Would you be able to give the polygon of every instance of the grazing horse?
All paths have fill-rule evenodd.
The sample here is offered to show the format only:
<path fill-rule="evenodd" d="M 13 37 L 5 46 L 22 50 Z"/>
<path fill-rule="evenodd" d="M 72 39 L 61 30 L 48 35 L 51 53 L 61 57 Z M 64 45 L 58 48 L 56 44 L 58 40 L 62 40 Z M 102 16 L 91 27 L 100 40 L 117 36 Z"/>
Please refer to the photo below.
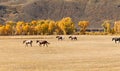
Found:
<path fill-rule="evenodd" d="M 44 47 L 46 44 L 47 48 L 49 43 L 50 44 L 48 41 L 44 40 L 36 40 L 36 43 L 39 43 L 39 47 L 40 46 L 43 44 Z"/>
<path fill-rule="evenodd" d="M 63 37 L 61 36 L 57 36 L 55 37 L 59 39 L 57 40 L 63 40 Z"/>
<path fill-rule="evenodd" d="M 77 37 L 75 36 L 69 36 L 69 39 L 73 40 L 77 40 Z"/>
<path fill-rule="evenodd" d="M 115 41 L 116 44 L 118 40 L 119 43 L 120 42 L 120 38 L 112 38 L 112 41 Z"/>
<path fill-rule="evenodd" d="M 23 43 L 24 44 L 25 43 L 27 47 L 29 43 L 32 48 L 32 45 L 33 41 L 31 40 L 24 40 Z"/>

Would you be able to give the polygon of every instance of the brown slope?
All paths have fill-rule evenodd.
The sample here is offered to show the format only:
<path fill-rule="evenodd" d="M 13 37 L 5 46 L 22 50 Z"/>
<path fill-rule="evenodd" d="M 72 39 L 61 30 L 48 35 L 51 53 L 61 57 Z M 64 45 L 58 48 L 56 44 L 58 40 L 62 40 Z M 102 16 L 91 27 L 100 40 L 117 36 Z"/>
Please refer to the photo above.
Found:
<path fill-rule="evenodd" d="M 34 19 L 47 19 L 60 20 L 61 18 L 69 16 L 69 17 L 73 18 L 73 21 L 77 24 L 79 20 L 89 20 L 91 23 L 90 27 L 94 27 L 99 28 L 101 27 L 101 22 L 102 24 L 103 20 L 119 20 L 120 18 L 120 0 L 23 0 L 10 0 L 2 2 L 2 0 L 0 0 L 0 16 L 2 20 L 3 18 L 2 22 L 3 24 L 3 20 L 6 21 L 10 20 L 17 21 L 21 20 L 26 21 L 30 21 Z"/>

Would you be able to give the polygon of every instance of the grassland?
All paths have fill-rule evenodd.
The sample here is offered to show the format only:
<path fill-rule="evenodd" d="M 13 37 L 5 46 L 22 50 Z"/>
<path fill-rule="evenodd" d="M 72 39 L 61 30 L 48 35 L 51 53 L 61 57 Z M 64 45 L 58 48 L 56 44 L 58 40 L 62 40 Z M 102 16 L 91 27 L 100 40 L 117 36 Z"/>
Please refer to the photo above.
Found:
<path fill-rule="evenodd" d="M 0 36 L 0 71 L 119 71 L 120 69 L 120 44 L 116 44 L 110 39 L 115 36 L 93 36 L 89 35 L 87 36 L 79 35 L 77 41 L 72 41 L 68 39 L 68 36 L 63 36 L 66 38 L 62 41 L 58 41 L 55 37 L 56 36 Z M 39 47 L 35 41 L 38 39 L 44 40 L 42 39 L 44 39 L 49 41 L 50 43 L 49 47 Z M 25 45 L 21 42 L 26 39 L 31 39 L 34 41 L 33 43 L 33 47 L 25 47 Z"/>

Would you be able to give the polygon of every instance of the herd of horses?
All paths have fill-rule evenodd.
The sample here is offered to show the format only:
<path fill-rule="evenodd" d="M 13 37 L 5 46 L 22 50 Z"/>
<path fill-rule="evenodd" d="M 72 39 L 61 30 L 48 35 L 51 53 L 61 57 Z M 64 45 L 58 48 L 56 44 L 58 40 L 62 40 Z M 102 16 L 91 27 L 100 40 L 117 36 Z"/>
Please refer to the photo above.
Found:
<path fill-rule="evenodd" d="M 46 40 L 36 40 L 36 44 L 37 42 L 39 46 L 47 46 L 48 48 L 48 44 L 51 44 Z M 33 40 L 25 40 L 24 39 L 23 44 L 25 44 L 25 46 L 26 46 L 30 45 L 32 48 Z M 111 41 L 115 41 L 115 43 L 119 42 L 118 43 L 120 42 L 120 37 L 115 37 L 111 39 L 113 40 Z M 71 40 L 77 40 L 77 37 L 75 36 L 69 36 L 68 38 Z M 56 38 L 59 40 L 57 41 L 62 40 L 65 38 L 61 36 L 56 36 Z"/>
<path fill-rule="evenodd" d="M 48 48 L 48 44 L 51 44 L 46 40 L 36 40 L 36 44 L 37 42 L 39 46 L 47 46 Z M 32 48 L 33 40 L 25 40 L 24 39 L 23 44 L 25 44 L 25 46 L 26 46 L 30 45 Z M 69 36 L 68 38 L 72 40 L 77 40 L 77 37 L 75 36 Z M 61 36 L 57 36 L 55 37 L 59 40 L 63 40 L 65 38 Z"/>

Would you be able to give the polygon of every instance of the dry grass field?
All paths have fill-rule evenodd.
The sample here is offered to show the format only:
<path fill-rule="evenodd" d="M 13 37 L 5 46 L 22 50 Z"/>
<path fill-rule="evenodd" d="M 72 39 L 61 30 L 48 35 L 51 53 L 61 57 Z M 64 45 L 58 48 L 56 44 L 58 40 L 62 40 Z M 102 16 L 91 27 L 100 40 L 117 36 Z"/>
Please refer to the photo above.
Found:
<path fill-rule="evenodd" d="M 120 44 L 116 44 L 110 39 L 115 36 L 87 36 L 79 35 L 77 41 L 72 41 L 68 39 L 68 36 L 63 36 L 66 38 L 62 41 L 58 41 L 55 37 L 56 36 L 0 36 L 0 71 L 119 71 L 120 69 Z M 50 43 L 51 44 L 47 47 L 39 47 L 35 41 L 38 39 L 44 40 L 48 40 Z M 22 41 L 26 39 L 31 39 L 34 41 L 33 43 L 33 47 L 25 47 L 25 45 L 23 45 Z"/>

